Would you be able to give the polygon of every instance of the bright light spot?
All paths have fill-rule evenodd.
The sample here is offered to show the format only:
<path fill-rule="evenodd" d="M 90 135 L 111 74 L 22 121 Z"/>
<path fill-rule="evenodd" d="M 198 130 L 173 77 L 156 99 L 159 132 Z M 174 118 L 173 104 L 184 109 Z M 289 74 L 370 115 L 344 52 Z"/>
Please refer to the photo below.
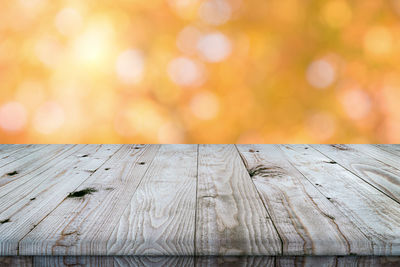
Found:
<path fill-rule="evenodd" d="M 121 82 L 130 85 L 138 83 L 142 78 L 144 66 L 144 61 L 142 53 L 139 51 L 130 49 L 132 50 L 127 50 L 123 52 L 118 56 L 116 64 L 116 71 L 117 75 Z"/>
<path fill-rule="evenodd" d="M 194 115 L 200 119 L 207 120 L 209 120 L 213 118 L 218 114 L 219 108 L 219 102 L 217 96 L 213 93 L 206 91 L 199 93 L 193 97 L 190 103 L 190 107 Z"/>
<path fill-rule="evenodd" d="M 197 44 L 197 48 L 201 55 L 206 61 L 211 62 L 219 62 L 225 60 L 231 53 L 232 48 L 231 47 L 231 43 L 227 37 L 223 33 L 215 32 L 217 33 L 212 33 L 205 35 L 201 37 Z"/>
<path fill-rule="evenodd" d="M 312 62 L 309 66 L 307 70 L 306 77 L 310 85 L 316 88 L 321 88 L 319 89 L 325 88 L 331 85 L 335 81 L 335 77 L 336 75 L 335 70 L 331 63 L 325 60 L 321 59 L 322 60 L 317 60 Z"/>
<path fill-rule="evenodd" d="M 62 53 L 60 43 L 59 45 L 58 41 L 51 37 L 46 37 L 37 41 L 35 48 L 35 53 L 37 57 L 41 62 L 49 67 L 54 67 L 58 62 Z"/>
<path fill-rule="evenodd" d="M 371 101 L 369 95 L 364 91 L 360 89 L 354 89 L 343 92 L 341 99 L 342 104 L 345 111 L 350 118 L 356 120 L 364 118 L 370 112 L 371 108 Z"/>
<path fill-rule="evenodd" d="M 393 43 L 393 38 L 391 32 L 385 27 L 377 26 L 368 30 L 364 38 L 364 48 L 365 52 L 374 56 L 383 56 L 388 54 L 392 51 Z"/>
<path fill-rule="evenodd" d="M 177 125 L 174 124 L 170 122 L 166 123 L 164 123 L 160 128 L 158 132 L 158 139 L 160 143 L 176 143 L 182 143 L 184 140 L 184 135 L 181 128 Z"/>
<path fill-rule="evenodd" d="M 49 101 L 45 103 L 41 106 L 39 108 L 36 112 L 33 122 L 34 127 L 39 133 L 46 134 L 51 134 L 57 130 L 63 125 L 64 121 L 65 114 L 63 109 L 58 103 Z"/>
<path fill-rule="evenodd" d="M 8 131 L 18 131 L 22 130 L 26 123 L 27 119 L 27 115 L 24 106 L 17 102 L 9 102 L 0 107 L 0 127 L 5 130 Z"/>
<path fill-rule="evenodd" d="M 322 10 L 322 15 L 326 23 L 333 28 L 339 28 L 344 26 L 347 25 L 350 21 L 352 17 L 352 12 L 351 8 L 346 1 L 342 0 L 331 0 L 325 4 Z"/>
<path fill-rule="evenodd" d="M 131 106 L 122 108 L 118 114 L 117 112 L 114 122 L 114 127 L 117 133 L 125 137 L 130 137 L 139 134 L 145 135 L 146 137 L 157 138 L 158 131 L 160 126 L 163 122 L 163 118 L 161 113 L 155 104 L 150 101 L 143 100 L 136 103 Z"/>
<path fill-rule="evenodd" d="M 181 17 L 187 19 L 194 19 L 195 16 L 198 8 L 198 4 L 199 0 L 168 0 L 168 3 L 173 10 Z"/>
<path fill-rule="evenodd" d="M 55 25 L 57 29 L 61 34 L 69 36 L 74 34 L 78 32 L 82 26 L 82 18 L 80 14 L 76 9 L 70 8 L 63 8 L 56 16 L 55 21 Z"/>
<path fill-rule="evenodd" d="M 202 20 L 207 23 L 213 25 L 220 25 L 225 23 L 230 19 L 231 15 L 231 6 L 226 1 L 222 0 L 210 0 L 202 3 L 199 9 L 199 15 Z"/>
<path fill-rule="evenodd" d="M 196 3 L 198 1 L 196 0 L 170 0 L 168 1 L 171 6 L 177 8 L 185 8 L 190 6 Z"/>
<path fill-rule="evenodd" d="M 197 52 L 196 45 L 198 41 L 201 36 L 201 32 L 196 28 L 192 26 L 187 26 L 178 34 L 176 44 L 180 51 L 189 55 L 195 54 Z"/>
<path fill-rule="evenodd" d="M 28 9 L 39 8 L 45 5 L 47 1 L 48 0 L 19 0 L 19 4 L 23 7 Z"/>
<path fill-rule="evenodd" d="M 96 64 L 101 63 L 109 56 L 110 52 L 110 47 L 113 37 L 114 32 L 111 24 L 106 20 L 105 20 L 95 22 L 81 35 L 77 39 L 74 44 L 74 49 L 76 58 L 80 61 L 87 64 Z"/>
<path fill-rule="evenodd" d="M 322 142 L 332 137 L 335 132 L 336 128 L 336 124 L 334 119 L 331 115 L 327 113 L 322 112 L 320 113 L 316 113 L 311 115 L 307 120 L 307 127 L 309 132 L 313 139 L 316 139 L 318 142 Z"/>
<path fill-rule="evenodd" d="M 168 64 L 167 71 L 172 81 L 178 85 L 183 86 L 199 86 L 203 83 L 205 78 L 203 66 L 197 63 L 190 59 L 183 57 L 179 57 L 174 59 Z"/>

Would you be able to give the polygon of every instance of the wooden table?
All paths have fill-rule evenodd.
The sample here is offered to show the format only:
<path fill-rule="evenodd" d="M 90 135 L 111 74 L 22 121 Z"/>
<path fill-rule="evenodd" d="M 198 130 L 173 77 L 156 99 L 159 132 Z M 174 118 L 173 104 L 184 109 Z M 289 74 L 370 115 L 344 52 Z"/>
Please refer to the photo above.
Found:
<path fill-rule="evenodd" d="M 394 145 L 9 145 L 0 145 L 0 256 L 27 255 L 50 255 L 73 256 L 91 255 L 170 256 L 232 256 L 355 255 L 400 255 L 400 145 Z"/>

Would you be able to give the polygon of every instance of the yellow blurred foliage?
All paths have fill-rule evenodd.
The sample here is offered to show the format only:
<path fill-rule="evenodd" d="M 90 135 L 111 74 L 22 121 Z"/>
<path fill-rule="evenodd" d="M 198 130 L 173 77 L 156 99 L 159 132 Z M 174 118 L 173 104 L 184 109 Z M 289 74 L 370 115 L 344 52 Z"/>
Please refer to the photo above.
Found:
<path fill-rule="evenodd" d="M 149 1 L 127 0 L 106 1 L 102 0 L 18 0 L 1 2 L 0 14 L 0 143 L 399 143 L 400 137 L 400 0 L 353 1 L 347 0 L 310 1 L 292 0 L 153 0 Z"/>

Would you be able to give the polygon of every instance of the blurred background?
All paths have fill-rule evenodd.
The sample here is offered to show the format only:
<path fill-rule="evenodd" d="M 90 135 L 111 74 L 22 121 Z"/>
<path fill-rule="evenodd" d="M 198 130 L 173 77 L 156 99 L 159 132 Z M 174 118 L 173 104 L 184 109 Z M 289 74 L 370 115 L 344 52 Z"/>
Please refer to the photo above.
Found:
<path fill-rule="evenodd" d="M 150 0 L 84 0 L 1 0 L 0 19 L 0 143 L 357 143 L 400 143 L 400 0 L 349 1 L 343 0 Z"/>

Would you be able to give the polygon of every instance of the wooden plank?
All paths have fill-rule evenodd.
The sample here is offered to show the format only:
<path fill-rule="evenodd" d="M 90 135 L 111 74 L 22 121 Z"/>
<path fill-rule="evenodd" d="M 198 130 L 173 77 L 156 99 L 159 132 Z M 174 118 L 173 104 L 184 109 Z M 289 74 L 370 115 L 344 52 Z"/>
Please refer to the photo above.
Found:
<path fill-rule="evenodd" d="M 369 156 L 346 145 L 312 145 L 312 147 L 319 151 L 348 170 L 390 197 L 400 203 L 400 170 L 397 169 L 389 165 L 379 161 Z"/>
<path fill-rule="evenodd" d="M 126 255 L 172 255 L 176 256 L 189 255 L 194 255 L 195 218 L 196 202 L 197 150 L 197 145 L 163 145 L 156 156 L 126 209 L 119 223 L 115 227 L 110 239 L 115 240 L 108 248 L 108 253 Z"/>
<path fill-rule="evenodd" d="M 196 257 L 195 261 L 196 265 L 194 266 L 203 267 L 223 266 L 228 267 L 232 266 L 249 267 L 275 267 L 275 256 L 228 256 L 224 257 L 214 256 L 203 256 L 201 257 Z"/>
<path fill-rule="evenodd" d="M 366 154 L 378 161 L 382 162 L 395 168 L 400 170 L 400 153 L 398 156 L 380 148 L 374 145 L 360 144 L 356 144 L 354 145 L 347 145 L 348 147 Z"/>
<path fill-rule="evenodd" d="M 234 145 L 200 145 L 199 150 L 197 206 L 196 233 L 196 255 L 276 255 L 281 253 L 281 241 L 268 215 L 244 165 Z"/>
<path fill-rule="evenodd" d="M 372 241 L 374 251 L 373 255 L 398 255 L 400 252 L 400 205 L 396 202 L 360 179 L 358 177 L 316 150 L 306 145 L 286 145 L 280 147 L 284 152 L 293 165 L 330 200 L 333 204 L 363 232 L 366 237 Z"/>
<path fill-rule="evenodd" d="M 128 238 L 127 233 L 122 231 L 120 235 L 115 238 L 109 237 L 119 223 L 124 210 L 131 199 L 144 174 L 147 170 L 159 147 L 155 145 L 140 146 L 136 145 L 125 145 L 114 154 L 102 167 L 76 189 L 77 192 L 92 189 L 97 191 L 78 197 L 66 198 L 62 203 L 27 235 L 20 242 L 19 251 L 20 255 L 107 255 L 110 248 L 118 242 L 125 243 Z"/>
<path fill-rule="evenodd" d="M 374 146 L 378 147 L 379 148 L 395 155 L 400 156 L 400 145 L 398 144 L 375 144 Z"/>
<path fill-rule="evenodd" d="M 321 267 L 345 267 L 352 266 L 363 267 L 398 266 L 400 263 L 400 258 L 368 256 L 344 256 L 340 257 L 332 256 L 323 257 L 305 256 L 299 256 L 295 257 L 276 257 L 276 267 L 290 267 L 295 266 L 312 267 L 316 266 Z"/>
<path fill-rule="evenodd" d="M 296 169 L 288 161 L 277 145 L 237 145 L 238 149 L 246 165 L 254 183 L 274 223 L 283 242 L 283 255 L 333 255 L 368 254 L 372 252 L 372 247 L 371 243 L 350 220 L 349 220 Z"/>
<path fill-rule="evenodd" d="M 10 145 L 10 147 L 0 150 L 0 168 L 18 159 L 25 157 L 33 152 L 45 147 L 47 145 Z"/>
<path fill-rule="evenodd" d="M 13 256 L 1 257 L 0 255 L 0 266 L 5 267 L 16 267 L 14 266 L 23 267 L 32 267 L 33 265 L 33 257 L 25 256 L 27 257 L 19 257 Z"/>
<path fill-rule="evenodd" d="M 18 241 L 28 233 L 46 216 L 72 191 L 73 191 L 110 157 L 121 146 L 117 145 L 88 145 L 83 147 L 76 153 L 69 156 L 42 173 L 38 176 L 32 178 L 12 191 L 0 197 L 0 219 L 3 223 L 0 226 L 0 237 L 1 255 L 14 255 L 18 253 Z"/>
<path fill-rule="evenodd" d="M 4 195 L 12 191 L 28 181 L 33 177 L 38 176 L 38 175 L 66 157 L 70 155 L 79 149 L 84 147 L 84 145 L 49 145 L 51 146 L 46 146 L 39 150 L 31 153 L 29 156 L 18 159 L 0 168 L 0 188 L 2 195 Z"/>
<path fill-rule="evenodd" d="M 165 257 L 155 256 L 150 257 L 144 256 L 41 256 L 33 256 L 34 267 L 38 266 L 43 267 L 62 267 L 79 266 L 83 267 L 85 266 L 114 267 L 123 267 L 127 266 L 134 267 L 154 267 L 175 266 L 190 267 L 194 266 L 194 257 L 186 257 L 164 256 Z"/>

